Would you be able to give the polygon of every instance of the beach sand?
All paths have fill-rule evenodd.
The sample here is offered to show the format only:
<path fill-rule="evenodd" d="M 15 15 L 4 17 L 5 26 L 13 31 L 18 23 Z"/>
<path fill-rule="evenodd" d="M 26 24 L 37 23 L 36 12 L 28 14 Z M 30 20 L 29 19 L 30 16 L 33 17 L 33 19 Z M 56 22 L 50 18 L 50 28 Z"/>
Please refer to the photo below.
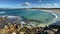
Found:
<path fill-rule="evenodd" d="M 60 9 L 53 9 L 49 8 L 51 9 L 40 9 L 43 10 L 47 10 L 56 12 L 60 12 Z"/>
<path fill-rule="evenodd" d="M 44 8 L 40 10 L 43 10 L 50 11 L 56 14 L 58 17 L 57 21 L 60 21 L 60 9 L 50 9 L 52 8 L 47 9 Z"/>
<path fill-rule="evenodd" d="M 30 8 L 32 9 L 36 9 L 43 10 L 47 10 L 56 12 L 60 12 L 60 8 Z"/>

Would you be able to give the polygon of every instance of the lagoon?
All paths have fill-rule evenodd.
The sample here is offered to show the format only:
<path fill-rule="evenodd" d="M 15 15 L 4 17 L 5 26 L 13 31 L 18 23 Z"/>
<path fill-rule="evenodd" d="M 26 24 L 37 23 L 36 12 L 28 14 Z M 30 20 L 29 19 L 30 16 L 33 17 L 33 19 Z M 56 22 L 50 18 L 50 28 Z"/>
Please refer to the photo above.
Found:
<path fill-rule="evenodd" d="M 55 14 L 48 11 L 46 11 L 35 9 L 6 9 L 2 10 L 1 8 L 0 12 L 0 16 L 18 16 L 22 18 L 26 21 L 30 21 L 34 24 L 40 24 L 38 25 L 43 24 L 44 24 L 48 25 L 55 22 L 56 18 L 56 15 Z"/>

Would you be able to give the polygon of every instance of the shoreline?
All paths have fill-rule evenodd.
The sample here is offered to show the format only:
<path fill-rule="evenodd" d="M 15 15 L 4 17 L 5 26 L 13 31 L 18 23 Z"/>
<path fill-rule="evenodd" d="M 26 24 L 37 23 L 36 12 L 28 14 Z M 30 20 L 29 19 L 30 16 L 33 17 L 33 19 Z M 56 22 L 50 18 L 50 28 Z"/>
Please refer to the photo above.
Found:
<path fill-rule="evenodd" d="M 53 24 L 51 23 L 55 22 L 58 17 L 57 15 L 50 11 L 46 10 L 41 10 L 41 11 L 45 12 L 43 11 L 48 12 L 55 16 L 54 21 L 53 21 L 50 23 L 47 24 Z M 44 26 L 47 25 L 46 23 Z M 27 10 L 28 10 L 28 9 L 27 8 Z M 35 10 L 35 9 L 34 8 L 34 10 Z M 38 10 L 39 10 L 39 9 L 38 8 Z M 11 16 L 10 17 L 11 19 Z M 40 23 L 40 25 L 41 25 L 41 24 Z M 42 25 L 43 25 L 43 24 L 42 23 Z M 39 26 L 39 25 L 38 24 L 38 26 Z"/>
<path fill-rule="evenodd" d="M 55 16 L 55 18 L 54 21 L 51 22 L 51 23 L 48 23 L 49 25 L 46 24 L 41 24 L 39 26 L 45 27 L 45 26 L 49 26 L 50 24 L 55 23 L 57 20 L 58 16 L 54 13 L 52 11 L 49 11 L 49 10 L 41 10 L 42 11 L 48 12 Z M 44 26 L 43 26 L 44 25 Z"/>
<path fill-rule="evenodd" d="M 46 10 L 56 12 L 60 12 L 60 8 L 29 8 L 31 9 L 35 9 L 42 10 Z M 28 7 L 27 9 L 29 9 Z"/>
<path fill-rule="evenodd" d="M 54 13 L 58 16 L 58 19 L 56 20 L 60 21 L 60 9 L 41 9 L 39 10 L 44 10 L 49 12 L 50 11 Z"/>
<path fill-rule="evenodd" d="M 41 10 L 47 12 L 48 12 L 55 16 L 55 20 L 54 18 L 55 21 L 58 17 L 54 12 L 47 10 Z"/>

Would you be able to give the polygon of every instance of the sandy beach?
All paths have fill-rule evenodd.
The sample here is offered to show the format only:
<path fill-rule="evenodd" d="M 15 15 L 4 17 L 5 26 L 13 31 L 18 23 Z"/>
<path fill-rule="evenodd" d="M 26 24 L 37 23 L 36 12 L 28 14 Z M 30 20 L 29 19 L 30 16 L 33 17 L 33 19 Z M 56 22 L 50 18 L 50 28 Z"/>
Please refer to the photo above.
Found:
<path fill-rule="evenodd" d="M 57 21 L 60 21 L 60 9 L 53 9 L 49 8 L 51 9 L 42 9 L 40 10 L 45 10 L 50 11 L 56 14 L 58 17 Z"/>
<path fill-rule="evenodd" d="M 30 9 L 35 9 L 46 10 L 57 12 L 60 12 L 60 8 L 32 8 Z"/>
<path fill-rule="evenodd" d="M 41 9 L 43 10 L 47 10 L 56 12 L 60 12 L 60 9 Z"/>

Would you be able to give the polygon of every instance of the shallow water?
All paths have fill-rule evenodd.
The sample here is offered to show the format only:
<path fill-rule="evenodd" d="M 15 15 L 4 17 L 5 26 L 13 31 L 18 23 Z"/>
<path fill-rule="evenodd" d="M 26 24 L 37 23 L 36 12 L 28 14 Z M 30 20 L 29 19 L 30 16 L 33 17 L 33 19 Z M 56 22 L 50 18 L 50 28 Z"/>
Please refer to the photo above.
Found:
<path fill-rule="evenodd" d="M 6 16 L 4 15 L 11 16 L 16 16 L 23 17 L 28 20 L 32 21 L 39 21 L 39 24 L 42 23 L 47 23 L 45 24 L 50 23 L 52 23 L 56 17 L 56 16 L 51 13 L 39 10 L 33 9 L 3 9 L 5 10 L 0 10 L 0 16 Z M 38 23 L 38 22 L 37 22 L 37 23 Z"/>
<path fill-rule="evenodd" d="M 54 12 L 58 17 L 57 21 L 60 21 L 60 12 Z"/>

